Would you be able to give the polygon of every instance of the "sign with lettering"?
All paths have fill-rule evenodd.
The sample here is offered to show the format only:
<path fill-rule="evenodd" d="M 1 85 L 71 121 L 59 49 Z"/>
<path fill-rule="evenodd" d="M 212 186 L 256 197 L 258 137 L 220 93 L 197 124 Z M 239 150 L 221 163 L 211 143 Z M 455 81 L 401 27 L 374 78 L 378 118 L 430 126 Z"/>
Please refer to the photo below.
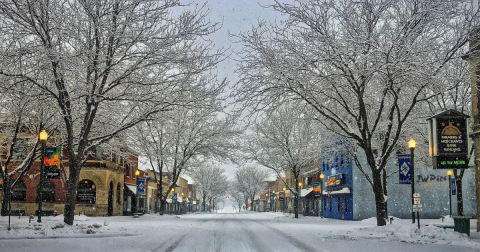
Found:
<path fill-rule="evenodd" d="M 418 193 L 414 193 L 413 195 L 414 205 L 420 205 L 420 194 Z"/>
<path fill-rule="evenodd" d="M 61 148 L 59 147 L 47 147 L 46 149 L 45 147 L 44 164 L 46 166 L 55 167 L 58 169 L 60 169 L 60 152 Z"/>
<path fill-rule="evenodd" d="M 343 182 L 343 174 L 339 173 L 334 175 L 328 176 L 327 181 L 324 185 L 327 187 L 331 187 L 341 185 Z"/>
<path fill-rule="evenodd" d="M 59 171 L 58 166 L 47 166 L 44 168 L 44 172 L 45 178 L 49 178 L 58 179 L 60 178 L 60 169 Z"/>
<path fill-rule="evenodd" d="M 399 183 L 402 184 L 411 184 L 412 179 L 411 174 L 411 159 L 410 154 L 406 154 L 402 155 L 398 155 L 399 173 Z"/>
<path fill-rule="evenodd" d="M 316 196 L 321 194 L 321 184 L 320 182 L 316 182 L 314 183 L 313 184 L 313 194 Z"/>
<path fill-rule="evenodd" d="M 468 168 L 469 141 L 468 124 L 468 120 L 469 116 L 454 110 L 448 110 L 428 119 L 429 123 L 429 152 L 433 159 L 433 167 L 441 169 L 463 169 Z"/>
<path fill-rule="evenodd" d="M 279 201 L 284 201 L 285 192 L 279 192 Z"/>

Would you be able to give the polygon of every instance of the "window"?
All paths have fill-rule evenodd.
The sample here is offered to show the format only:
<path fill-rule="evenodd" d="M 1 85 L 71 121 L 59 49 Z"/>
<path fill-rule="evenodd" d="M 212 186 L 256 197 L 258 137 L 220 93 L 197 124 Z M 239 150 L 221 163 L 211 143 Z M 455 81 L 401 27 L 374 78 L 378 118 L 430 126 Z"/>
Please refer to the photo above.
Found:
<path fill-rule="evenodd" d="M 119 162 L 117 163 L 120 165 L 124 164 L 123 163 L 123 159 L 124 161 L 123 155 L 120 155 L 118 159 Z"/>
<path fill-rule="evenodd" d="M 125 170 L 126 177 L 130 177 L 130 164 L 127 163 L 125 167 L 126 167 Z"/>
<path fill-rule="evenodd" d="M 345 196 L 345 212 L 348 212 L 348 198 L 349 197 Z"/>
<path fill-rule="evenodd" d="M 12 202 L 25 202 L 26 200 L 26 185 L 24 181 L 22 180 L 18 180 L 12 188 L 11 199 Z"/>
<path fill-rule="evenodd" d="M 102 149 L 99 147 L 97 147 L 96 150 L 96 160 L 98 161 L 102 160 Z"/>
<path fill-rule="evenodd" d="M 132 178 L 136 178 L 135 177 L 136 166 L 134 165 L 132 165 Z"/>
<path fill-rule="evenodd" d="M 110 156 L 110 162 L 115 162 L 115 156 L 117 156 L 113 153 L 111 153 Z"/>
<path fill-rule="evenodd" d="M 329 197 L 329 210 L 331 214 L 332 211 L 332 197 Z"/>
<path fill-rule="evenodd" d="M 54 203 L 55 201 L 55 185 L 53 181 L 49 179 L 45 179 L 43 182 L 42 198 L 42 202 Z M 40 184 L 38 184 L 37 187 L 37 195 L 36 200 L 37 204 L 39 202 L 40 190 Z"/>
<path fill-rule="evenodd" d="M 116 201 L 117 205 L 120 205 L 121 203 L 121 186 L 119 182 L 117 185 L 116 197 Z"/>
<path fill-rule="evenodd" d="M 341 200 L 339 195 L 337 198 L 337 211 L 340 212 L 341 210 Z"/>
<path fill-rule="evenodd" d="M 94 182 L 90 180 L 83 180 L 78 183 L 77 192 L 77 203 L 82 204 L 95 204 L 96 198 L 96 188 Z"/>
<path fill-rule="evenodd" d="M 340 153 L 340 166 L 343 167 L 344 165 L 344 159 L 342 155 Z"/>

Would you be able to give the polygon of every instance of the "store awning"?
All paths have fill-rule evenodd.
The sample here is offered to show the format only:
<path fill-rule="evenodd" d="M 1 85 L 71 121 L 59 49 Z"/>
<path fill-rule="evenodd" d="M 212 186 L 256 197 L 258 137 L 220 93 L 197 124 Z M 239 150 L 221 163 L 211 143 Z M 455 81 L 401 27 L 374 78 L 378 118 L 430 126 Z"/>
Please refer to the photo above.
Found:
<path fill-rule="evenodd" d="M 301 190 L 301 197 L 304 197 L 308 194 L 313 191 L 313 186 L 312 188 L 304 189 Z"/>
<path fill-rule="evenodd" d="M 342 188 L 341 190 L 331 191 L 323 191 L 323 195 L 326 195 L 331 194 L 329 195 L 338 194 L 350 194 L 351 192 L 349 188 L 348 187 L 346 188 Z"/>
<path fill-rule="evenodd" d="M 126 184 L 127 188 L 135 194 L 137 193 L 136 186 L 132 185 L 130 185 Z"/>

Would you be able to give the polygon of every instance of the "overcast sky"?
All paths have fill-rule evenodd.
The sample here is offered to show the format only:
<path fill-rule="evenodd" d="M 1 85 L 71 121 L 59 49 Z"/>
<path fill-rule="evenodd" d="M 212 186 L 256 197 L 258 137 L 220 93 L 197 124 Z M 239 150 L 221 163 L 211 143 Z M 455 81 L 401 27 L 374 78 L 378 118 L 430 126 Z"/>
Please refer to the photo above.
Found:
<path fill-rule="evenodd" d="M 220 79 L 227 78 L 231 85 L 239 79 L 235 72 L 236 64 L 234 60 L 237 57 L 232 53 L 241 50 L 241 45 L 237 43 L 232 43 L 236 38 L 231 38 L 229 34 L 238 34 L 241 32 L 246 32 L 252 28 L 252 25 L 257 25 L 259 19 L 270 21 L 274 21 L 278 14 L 274 12 L 271 8 L 266 9 L 262 7 L 273 3 L 273 0 L 187 0 L 183 0 L 184 4 L 191 2 L 193 7 L 197 4 L 202 5 L 206 3 L 206 8 L 211 10 L 209 18 L 212 22 L 218 22 L 223 23 L 221 29 L 214 34 L 210 38 L 214 43 L 217 49 L 224 48 L 230 48 L 231 58 L 221 62 L 218 69 Z M 226 169 L 228 177 L 233 179 L 236 167 L 232 165 L 222 164 L 221 167 Z M 139 166 L 143 169 L 151 169 L 150 165 L 145 163 L 146 159 L 141 159 Z M 181 175 L 191 183 L 193 181 L 187 176 Z M 283 2 L 293 2 L 293 0 L 286 0 Z"/>

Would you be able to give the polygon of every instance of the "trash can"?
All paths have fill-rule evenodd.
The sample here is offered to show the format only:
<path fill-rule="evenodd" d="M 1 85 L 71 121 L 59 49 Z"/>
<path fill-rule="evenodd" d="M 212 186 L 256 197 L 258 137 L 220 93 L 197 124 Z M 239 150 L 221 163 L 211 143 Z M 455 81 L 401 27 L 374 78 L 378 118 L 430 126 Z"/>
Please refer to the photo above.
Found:
<path fill-rule="evenodd" d="M 454 231 L 455 231 L 462 233 L 466 233 L 469 237 L 470 235 L 470 221 L 471 217 L 463 216 L 453 216 L 454 222 Z"/>

